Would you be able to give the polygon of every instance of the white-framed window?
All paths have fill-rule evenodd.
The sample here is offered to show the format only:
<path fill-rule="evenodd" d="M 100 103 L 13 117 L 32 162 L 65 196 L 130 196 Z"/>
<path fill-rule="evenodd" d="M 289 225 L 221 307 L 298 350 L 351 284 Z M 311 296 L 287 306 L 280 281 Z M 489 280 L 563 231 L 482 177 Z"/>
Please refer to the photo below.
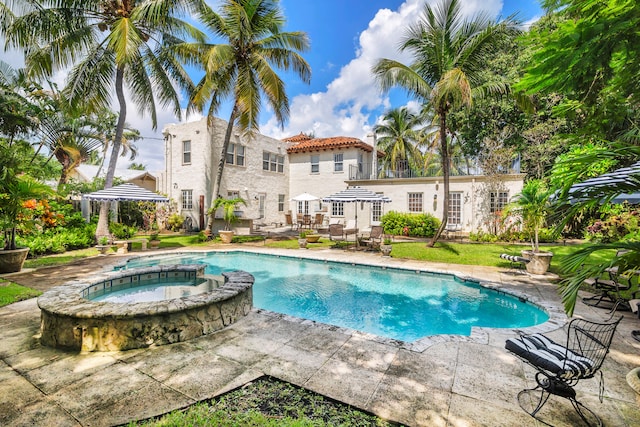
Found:
<path fill-rule="evenodd" d="M 490 213 L 496 213 L 502 211 L 508 202 L 509 193 L 505 191 L 499 192 L 490 192 Z"/>
<path fill-rule="evenodd" d="M 271 153 L 263 150 L 263 170 L 268 171 L 280 173 L 284 173 L 284 156 L 275 153 Z"/>
<path fill-rule="evenodd" d="M 458 225 L 462 224 L 462 192 L 451 192 L 449 195 L 448 220 L 448 224 L 454 225 Z"/>
<path fill-rule="evenodd" d="M 278 197 L 278 212 L 284 212 L 285 208 L 285 195 L 283 194 L 279 194 Z"/>
<path fill-rule="evenodd" d="M 380 219 L 382 215 L 382 202 L 372 202 L 371 207 L 371 212 L 372 214 L 371 221 L 380 221 Z"/>
<path fill-rule="evenodd" d="M 408 193 L 407 197 L 408 203 L 408 211 L 411 212 L 423 212 L 423 193 Z"/>
<path fill-rule="evenodd" d="M 239 166 L 244 166 L 245 162 L 245 147 L 240 144 L 230 143 L 227 149 L 226 158 L 226 163 Z"/>
<path fill-rule="evenodd" d="M 193 208 L 193 190 L 188 189 L 190 190 L 182 190 L 181 195 L 182 193 L 182 209 L 185 210 L 192 210 Z"/>
<path fill-rule="evenodd" d="M 192 141 L 188 140 L 182 142 L 182 164 L 191 164 L 191 142 Z"/>
<path fill-rule="evenodd" d="M 297 204 L 297 213 L 307 215 L 309 214 L 309 201 L 298 201 Z"/>
<path fill-rule="evenodd" d="M 311 173 L 319 173 L 319 155 L 311 155 L 310 158 L 311 169 Z"/>
<path fill-rule="evenodd" d="M 334 172 L 342 172 L 343 170 L 343 162 L 344 154 L 342 153 L 334 153 Z"/>
<path fill-rule="evenodd" d="M 332 216 L 344 216 L 344 203 L 342 202 L 333 202 L 332 205 Z"/>

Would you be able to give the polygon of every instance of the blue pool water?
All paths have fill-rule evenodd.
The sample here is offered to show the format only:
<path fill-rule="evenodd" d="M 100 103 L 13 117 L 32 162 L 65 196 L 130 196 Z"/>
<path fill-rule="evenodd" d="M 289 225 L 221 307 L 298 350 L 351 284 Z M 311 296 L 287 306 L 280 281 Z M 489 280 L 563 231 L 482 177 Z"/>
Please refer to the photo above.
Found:
<path fill-rule="evenodd" d="M 132 259 L 127 263 L 126 268 L 131 268 L 161 264 L 206 264 L 205 274 L 218 275 L 225 271 L 244 270 L 256 277 L 253 292 L 255 307 L 409 342 L 427 336 L 441 334 L 470 335 L 471 327 L 518 328 L 536 325 L 548 321 L 548 315 L 540 309 L 515 297 L 479 286 L 476 282 L 462 280 L 450 275 L 433 273 L 419 273 L 396 269 L 310 260 L 240 252 L 185 255 L 162 258 L 156 257 Z"/>

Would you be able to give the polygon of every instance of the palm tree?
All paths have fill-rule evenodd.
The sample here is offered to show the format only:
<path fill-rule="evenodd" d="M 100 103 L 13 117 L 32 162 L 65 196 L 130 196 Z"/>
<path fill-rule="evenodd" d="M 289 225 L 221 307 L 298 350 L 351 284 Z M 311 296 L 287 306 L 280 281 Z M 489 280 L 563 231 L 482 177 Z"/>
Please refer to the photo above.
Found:
<path fill-rule="evenodd" d="M 36 159 L 41 149 L 46 146 L 50 154 L 50 158 L 55 157 L 62 167 L 58 185 L 58 189 L 67 182 L 69 174 L 83 162 L 89 158 L 92 152 L 98 151 L 102 145 L 102 140 L 94 114 L 89 114 L 78 104 L 72 105 L 58 89 L 56 85 L 50 83 L 51 91 L 41 90 L 37 92 L 39 101 L 45 106 L 37 132 L 40 141 L 39 145 L 32 158 L 32 162 Z"/>
<path fill-rule="evenodd" d="M 219 14 L 206 6 L 199 19 L 215 35 L 225 40 L 227 44 L 193 44 L 183 46 L 175 51 L 189 63 L 201 63 L 206 73 L 197 84 L 190 101 L 190 108 L 206 109 L 211 126 L 215 114 L 226 99 L 230 99 L 233 104 L 222 147 L 211 199 L 212 207 L 219 194 L 221 181 L 225 165 L 225 158 L 234 126 L 238 126 L 243 133 L 257 131 L 262 98 L 265 98 L 279 123 L 283 125 L 289 114 L 289 102 L 283 82 L 274 69 L 278 68 L 284 71 L 293 71 L 305 82 L 310 82 L 311 68 L 298 52 L 306 51 L 309 46 L 308 36 L 303 32 L 283 32 L 285 20 L 277 0 L 224 0 Z M 210 215 L 208 229 L 212 228 L 214 218 Z"/>
<path fill-rule="evenodd" d="M 40 1 L 20 2 L 25 11 L 14 19 L 7 29 L 7 40 L 9 47 L 24 48 L 26 53 L 25 61 L 29 72 L 38 77 L 49 76 L 55 70 L 73 66 L 68 77 L 66 92 L 70 103 L 84 105 L 92 112 L 108 107 L 114 92 L 119 106 L 119 114 L 104 188 L 112 186 L 126 119 L 127 105 L 124 92 L 125 85 L 141 112 L 149 114 L 154 128 L 157 127 L 156 99 L 164 106 L 172 106 L 177 117 L 181 115 L 179 96 L 175 86 L 191 89 L 191 81 L 183 67 L 169 51 L 170 46 L 183 42 L 179 37 L 188 36 L 204 42 L 204 35 L 193 26 L 178 18 L 179 14 L 197 13 L 202 2 L 197 0 L 41 0 Z M 102 203 L 96 237 L 108 234 L 108 203 Z"/>
<path fill-rule="evenodd" d="M 102 137 L 103 150 L 99 160 L 93 164 L 98 164 L 98 168 L 95 177 L 99 177 L 109 150 L 112 146 L 112 142 L 115 137 L 114 131 L 117 127 L 118 115 L 109 110 L 105 111 L 100 111 L 97 115 L 96 121 Z M 137 157 L 138 151 L 137 146 L 132 143 L 142 138 L 139 131 L 129 124 L 125 122 L 121 142 L 121 156 L 124 157 L 130 152 L 129 160 L 132 161 Z"/>
<path fill-rule="evenodd" d="M 506 93 L 510 87 L 504 83 L 488 83 L 483 80 L 487 62 L 505 42 L 519 33 L 516 21 L 510 17 L 500 22 L 494 22 L 485 14 L 476 15 L 471 21 L 463 20 L 458 0 L 444 0 L 436 6 L 426 4 L 417 24 L 409 28 L 400 47 L 400 51 L 409 51 L 413 56 L 414 60 L 412 64 L 406 65 L 394 60 L 382 59 L 374 66 L 373 71 L 381 88 L 386 91 L 395 86 L 399 86 L 422 102 L 432 103 L 439 122 L 440 153 L 442 162 L 444 193 L 442 223 L 428 246 L 434 246 L 447 224 L 449 199 L 450 151 L 447 135 L 449 133 L 447 118 L 449 113 L 458 108 L 471 105 L 475 96 Z"/>
<path fill-rule="evenodd" d="M 412 170 L 417 165 L 421 163 L 421 154 L 417 147 L 420 136 L 420 132 L 418 128 L 421 124 L 421 119 L 418 115 L 414 114 L 406 107 L 393 109 L 386 113 L 381 124 L 376 125 L 373 129 L 377 137 L 377 147 L 385 153 L 382 162 L 385 169 L 392 170 L 398 173 L 402 170 Z"/>

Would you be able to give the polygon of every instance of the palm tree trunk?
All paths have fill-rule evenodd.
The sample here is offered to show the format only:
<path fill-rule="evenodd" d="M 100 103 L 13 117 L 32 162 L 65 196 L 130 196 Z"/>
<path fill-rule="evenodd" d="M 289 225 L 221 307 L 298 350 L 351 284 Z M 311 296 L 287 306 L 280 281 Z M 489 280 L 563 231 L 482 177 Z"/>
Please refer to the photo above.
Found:
<path fill-rule="evenodd" d="M 217 198 L 222 195 L 219 194 L 221 185 L 221 181 L 226 162 L 226 155 L 230 141 L 231 136 L 233 129 L 233 127 L 237 113 L 237 107 L 234 105 L 225 134 L 223 145 L 218 165 L 217 173 L 213 188 L 210 209 L 212 208 Z M 212 232 L 213 230 L 213 224 L 215 217 L 215 213 L 211 212 L 209 216 L 207 228 Z"/>
<path fill-rule="evenodd" d="M 119 115 L 114 139 L 105 181 L 105 189 L 112 187 L 114 177 L 121 144 L 126 118 L 126 101 L 124 96 L 123 85 L 124 70 L 122 66 L 119 66 L 116 71 L 115 87 L 117 97 L 119 104 Z M 108 221 L 109 211 L 109 202 L 101 202 L 99 218 L 96 231 L 96 239 L 109 235 Z"/>
<path fill-rule="evenodd" d="M 450 165 L 449 154 L 446 131 L 446 113 L 443 109 L 438 112 L 440 120 L 440 135 L 441 157 L 443 176 L 443 191 L 444 193 L 442 205 L 442 222 L 428 246 L 429 247 L 433 247 L 440 237 L 447 225 L 448 219 L 449 195 L 449 185 Z"/>

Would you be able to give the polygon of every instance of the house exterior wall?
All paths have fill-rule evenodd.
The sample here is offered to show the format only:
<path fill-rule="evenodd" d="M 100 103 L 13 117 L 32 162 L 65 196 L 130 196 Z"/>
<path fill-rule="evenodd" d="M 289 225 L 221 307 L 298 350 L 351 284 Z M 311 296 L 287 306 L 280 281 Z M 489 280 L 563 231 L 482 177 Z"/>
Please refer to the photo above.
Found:
<path fill-rule="evenodd" d="M 371 154 L 360 148 L 353 147 L 351 148 L 340 148 L 289 154 L 290 177 L 289 192 L 292 198 L 306 192 L 318 197 L 322 198 L 347 188 L 347 183 L 349 176 L 349 167 L 358 165 L 358 154 L 362 154 L 362 162 L 366 164 L 371 162 Z M 311 202 L 308 213 L 313 214 L 321 210 L 329 215 L 331 211 L 331 204 L 316 202 Z M 342 171 L 335 171 L 334 154 L 343 154 L 343 164 Z M 311 171 L 311 156 L 319 156 L 319 169 L 317 173 Z M 291 201 L 288 206 L 292 212 L 297 213 L 297 202 Z"/>
<path fill-rule="evenodd" d="M 196 122 L 168 125 L 162 130 L 165 137 L 165 169 L 159 182 L 162 187 L 160 191 L 166 194 L 177 203 L 178 212 L 185 218 L 190 218 L 194 228 L 199 229 L 202 221 L 206 224 L 208 218 L 206 214 L 213 200 L 212 190 L 219 162 L 227 121 L 215 118 L 213 129 L 208 130 L 206 117 Z M 258 134 L 251 137 L 243 135 L 234 130 L 230 142 L 244 147 L 244 165 L 226 164 L 219 194 L 225 197 L 232 191 L 248 203 L 238 207 L 241 219 L 235 226 L 236 231 L 242 234 L 250 233 L 255 224 L 265 224 L 284 221 L 284 212 L 279 212 L 279 196 L 285 200 L 284 211 L 288 199 L 289 169 L 285 142 Z M 284 156 L 283 173 L 263 170 L 263 151 Z M 185 140 L 190 142 L 190 162 L 183 161 L 183 149 Z M 192 206 L 189 210 L 187 204 L 183 198 L 184 191 L 192 190 Z M 216 221 L 214 231 L 222 227 L 222 221 Z M 260 209 L 261 197 L 264 202 L 264 209 Z"/>
<path fill-rule="evenodd" d="M 479 230 L 489 230 L 497 215 L 491 215 L 490 208 L 491 192 L 498 193 L 506 193 L 508 202 L 522 190 L 524 174 L 500 175 L 500 180 L 483 176 L 450 176 L 450 193 L 459 193 L 461 204 L 461 232 L 475 232 Z M 382 205 L 383 213 L 391 211 L 409 212 L 409 193 L 422 193 L 422 212 L 430 214 L 442 220 L 442 206 L 444 194 L 442 177 L 425 178 L 349 181 L 349 185 L 358 185 L 389 197 L 393 201 Z M 365 205 L 364 207 L 358 206 L 358 227 L 369 227 L 371 222 L 371 207 Z M 349 214 L 354 215 L 353 206 Z M 353 217 L 344 213 L 347 218 Z"/>

